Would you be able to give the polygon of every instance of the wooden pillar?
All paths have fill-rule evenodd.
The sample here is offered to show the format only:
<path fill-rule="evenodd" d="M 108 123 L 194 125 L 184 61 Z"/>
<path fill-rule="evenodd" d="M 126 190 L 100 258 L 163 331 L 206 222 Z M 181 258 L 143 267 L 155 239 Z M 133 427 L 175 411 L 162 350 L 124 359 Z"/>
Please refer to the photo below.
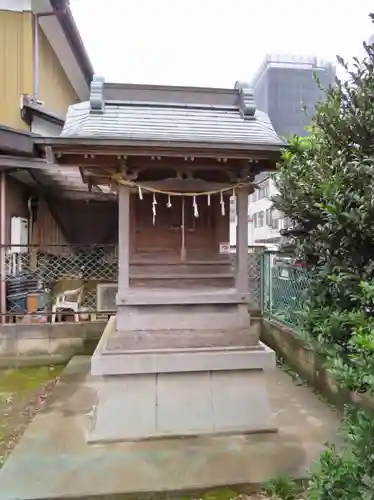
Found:
<path fill-rule="evenodd" d="M 129 289 L 130 283 L 130 188 L 127 186 L 120 185 L 118 192 L 118 211 L 119 209 L 118 218 L 119 223 L 118 234 L 118 286 L 119 292 L 124 293 Z"/>
<path fill-rule="evenodd" d="M 186 241 L 185 234 L 186 236 L 185 217 L 185 198 L 183 195 L 181 198 L 181 251 L 180 253 L 181 261 L 184 262 L 186 261 Z"/>
<path fill-rule="evenodd" d="M 236 288 L 239 293 L 248 293 L 248 187 L 244 187 L 236 190 L 237 223 L 236 230 Z"/>

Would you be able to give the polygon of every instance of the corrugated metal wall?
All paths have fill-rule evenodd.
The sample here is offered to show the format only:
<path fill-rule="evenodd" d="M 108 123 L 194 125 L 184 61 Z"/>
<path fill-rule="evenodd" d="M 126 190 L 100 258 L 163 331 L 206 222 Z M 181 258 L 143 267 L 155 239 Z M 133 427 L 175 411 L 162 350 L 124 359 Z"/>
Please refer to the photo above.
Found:
<path fill-rule="evenodd" d="M 105 202 L 93 202 L 87 203 L 83 200 L 76 200 L 58 199 L 51 201 L 51 208 L 43 198 L 39 197 L 34 212 L 35 219 L 33 224 L 30 244 L 40 246 L 44 248 L 57 245 L 96 245 L 117 244 L 118 224 L 117 203 L 111 201 Z M 11 217 L 22 217 L 29 218 L 28 200 L 31 195 L 35 196 L 31 189 L 9 176 L 7 180 L 6 207 L 7 244 L 10 244 L 10 225 Z"/>
<path fill-rule="evenodd" d="M 31 243 L 34 245 L 40 245 L 42 248 L 51 245 L 66 245 L 68 244 L 61 230 L 53 217 L 47 204 L 43 199 L 39 199 L 38 204 L 36 221 L 33 225 L 32 239 Z"/>

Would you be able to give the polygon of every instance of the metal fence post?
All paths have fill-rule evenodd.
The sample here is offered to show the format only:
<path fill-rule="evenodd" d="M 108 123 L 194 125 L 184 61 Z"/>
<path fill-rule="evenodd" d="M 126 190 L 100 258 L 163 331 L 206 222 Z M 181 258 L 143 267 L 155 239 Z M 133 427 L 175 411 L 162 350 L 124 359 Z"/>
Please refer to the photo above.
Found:
<path fill-rule="evenodd" d="M 273 305 L 273 291 L 272 270 L 272 254 L 268 253 L 267 256 L 268 266 L 267 264 L 268 270 L 268 299 L 269 303 L 268 310 L 268 314 L 270 318 L 272 317 Z"/>

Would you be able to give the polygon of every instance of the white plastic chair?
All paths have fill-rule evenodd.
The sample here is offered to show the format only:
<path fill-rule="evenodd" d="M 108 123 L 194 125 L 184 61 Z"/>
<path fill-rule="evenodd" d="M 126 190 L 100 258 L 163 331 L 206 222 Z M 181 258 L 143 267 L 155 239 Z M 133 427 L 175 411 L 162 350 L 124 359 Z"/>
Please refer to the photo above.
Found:
<path fill-rule="evenodd" d="M 55 301 L 54 305 L 52 307 L 52 323 L 56 322 L 56 315 L 68 310 L 74 312 L 75 321 L 78 322 L 79 320 L 79 310 L 83 297 L 83 290 L 84 286 L 82 286 L 77 289 L 71 290 L 67 290 L 57 295 Z"/>

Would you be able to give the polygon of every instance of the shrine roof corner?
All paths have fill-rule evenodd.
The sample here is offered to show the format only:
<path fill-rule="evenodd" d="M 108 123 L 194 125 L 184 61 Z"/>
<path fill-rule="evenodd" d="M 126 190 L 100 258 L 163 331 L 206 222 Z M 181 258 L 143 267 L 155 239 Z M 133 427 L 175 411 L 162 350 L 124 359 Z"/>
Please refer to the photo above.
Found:
<path fill-rule="evenodd" d="M 278 150 L 285 145 L 276 133 L 267 114 L 256 109 L 253 93 L 247 84 L 238 82 L 233 89 L 186 87 L 105 83 L 102 78 L 94 77 L 91 86 L 90 100 L 70 106 L 61 136 L 56 143 L 84 140 L 113 141 L 163 143 L 170 145 L 185 144 L 220 146 L 248 149 Z"/>

